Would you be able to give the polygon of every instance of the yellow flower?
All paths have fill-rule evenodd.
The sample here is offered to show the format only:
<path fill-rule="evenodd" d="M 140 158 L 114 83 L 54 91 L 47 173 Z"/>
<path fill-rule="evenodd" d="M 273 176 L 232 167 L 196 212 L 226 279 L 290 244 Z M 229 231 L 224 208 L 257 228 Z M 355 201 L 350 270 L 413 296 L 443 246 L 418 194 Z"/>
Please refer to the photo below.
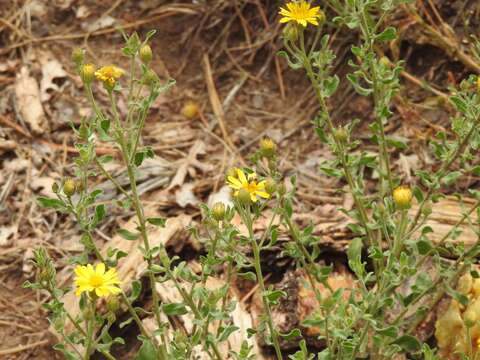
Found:
<path fill-rule="evenodd" d="M 304 27 L 306 27 L 308 23 L 317 26 L 319 25 L 319 19 L 323 18 L 323 13 L 321 12 L 320 7 L 311 7 L 310 3 L 303 0 L 299 2 L 290 2 L 286 4 L 287 9 L 281 7 L 279 13 L 282 16 L 279 23 L 286 23 L 292 21 L 296 22 Z"/>
<path fill-rule="evenodd" d="M 236 169 L 236 177 L 231 175 L 227 178 L 228 185 L 234 190 L 234 196 L 237 197 L 240 189 L 244 189 L 250 194 L 250 198 L 252 202 L 257 202 L 257 196 L 267 199 L 271 197 L 265 190 L 265 181 L 256 182 L 256 173 L 250 173 L 246 176 L 244 172 L 240 169 Z"/>
<path fill-rule="evenodd" d="M 99 297 L 105 297 L 111 294 L 115 295 L 121 292 L 120 288 L 118 286 L 120 283 L 115 267 L 105 271 L 105 264 L 100 263 L 95 266 L 95 270 L 91 264 L 84 266 L 78 265 L 74 271 L 76 275 L 75 280 L 76 290 L 75 294 L 79 296 L 84 292 L 94 292 Z"/>
<path fill-rule="evenodd" d="M 124 74 L 123 70 L 113 65 L 107 65 L 109 66 L 104 66 L 95 72 L 95 74 L 96 78 L 104 83 L 108 88 L 113 89 L 114 86 L 117 80 Z"/>
<path fill-rule="evenodd" d="M 395 203 L 399 208 L 404 209 L 410 207 L 413 195 L 411 189 L 407 186 L 399 186 L 393 190 L 393 198 Z"/>

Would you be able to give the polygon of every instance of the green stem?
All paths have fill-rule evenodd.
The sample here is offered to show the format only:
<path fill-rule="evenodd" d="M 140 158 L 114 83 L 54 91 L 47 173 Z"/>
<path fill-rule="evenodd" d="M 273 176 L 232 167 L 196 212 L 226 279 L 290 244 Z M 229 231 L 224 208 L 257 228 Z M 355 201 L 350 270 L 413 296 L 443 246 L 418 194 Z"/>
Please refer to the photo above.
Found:
<path fill-rule="evenodd" d="M 266 291 L 263 274 L 261 268 L 260 253 L 260 249 L 256 240 L 254 236 L 253 227 L 253 223 L 250 211 L 250 208 L 244 209 L 242 208 L 240 212 L 247 227 L 252 248 L 254 257 L 254 265 L 258 282 L 259 288 L 261 292 L 262 296 L 263 305 L 265 309 L 267 320 L 267 322 L 273 345 L 275 349 L 276 355 L 279 360 L 282 360 L 283 358 L 278 338 L 278 335 L 273 323 L 272 312 L 268 301 L 265 296 L 265 291 Z M 239 210 L 241 207 L 239 205 Z"/>
<path fill-rule="evenodd" d="M 91 351 L 92 353 L 93 334 L 95 321 L 96 305 L 96 299 L 94 298 L 89 298 L 89 304 L 91 313 L 88 315 L 90 315 L 88 319 L 87 320 L 87 325 L 86 340 L 85 351 L 84 360 L 86 360 L 90 359 Z"/>
<path fill-rule="evenodd" d="M 407 227 L 408 221 L 408 210 L 404 209 L 402 209 L 400 214 L 399 225 L 398 223 L 397 229 L 394 240 L 393 249 L 393 253 L 394 257 L 398 259 L 403 248 L 404 235 Z"/>
<path fill-rule="evenodd" d="M 149 270 L 153 264 L 153 261 L 150 255 L 150 245 L 146 228 L 146 221 L 142 205 L 139 196 L 136 182 L 135 171 L 129 157 L 128 149 L 122 129 L 115 99 L 112 90 L 109 93 L 117 133 L 117 137 L 121 150 L 123 160 L 126 167 L 131 189 L 131 198 L 138 222 L 138 226 L 146 253 L 148 256 L 146 258 Z M 156 282 L 154 274 L 150 271 L 148 271 L 148 277 L 151 289 L 152 289 L 152 299 L 155 317 L 158 327 L 162 326 L 160 311 L 158 294 L 156 290 Z M 162 343 L 160 347 L 159 358 L 165 358 L 166 346 L 167 342 L 164 338 L 165 334 L 162 334 Z"/>

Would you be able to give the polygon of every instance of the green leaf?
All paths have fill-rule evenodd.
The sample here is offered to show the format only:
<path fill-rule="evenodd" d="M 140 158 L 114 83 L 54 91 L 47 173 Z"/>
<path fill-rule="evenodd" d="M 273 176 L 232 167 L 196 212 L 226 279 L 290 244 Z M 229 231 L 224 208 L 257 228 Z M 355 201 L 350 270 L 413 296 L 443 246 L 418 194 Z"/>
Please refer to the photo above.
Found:
<path fill-rule="evenodd" d="M 280 336 L 288 341 L 294 340 L 295 339 L 301 337 L 301 333 L 299 329 L 295 328 L 289 332 L 284 334 L 282 333 L 279 334 Z"/>
<path fill-rule="evenodd" d="M 431 243 L 428 239 L 423 239 L 417 242 L 417 248 L 419 252 L 421 255 L 425 255 L 433 249 L 433 245 Z"/>
<path fill-rule="evenodd" d="M 243 279 L 255 282 L 256 280 L 256 274 L 254 272 L 248 271 L 249 272 L 239 273 L 238 272 L 237 276 Z"/>
<path fill-rule="evenodd" d="M 111 162 L 113 160 L 113 156 L 109 155 L 104 155 L 100 157 L 99 156 L 98 161 L 102 164 L 103 164 Z"/>
<path fill-rule="evenodd" d="M 454 104 L 458 111 L 465 113 L 467 110 L 467 104 L 461 97 L 457 96 L 451 96 L 450 99 L 450 101 Z"/>
<path fill-rule="evenodd" d="M 146 221 L 151 224 L 156 226 L 163 227 L 161 228 L 165 227 L 166 220 L 165 218 L 161 218 L 157 217 L 155 218 L 147 218 Z"/>
<path fill-rule="evenodd" d="M 384 31 L 376 36 L 376 39 L 379 41 L 390 41 L 395 39 L 397 35 L 396 34 L 396 29 L 393 27 L 387 27 Z"/>
<path fill-rule="evenodd" d="M 97 223 L 104 219 L 106 213 L 105 206 L 104 204 L 101 204 L 95 207 L 95 222 Z"/>
<path fill-rule="evenodd" d="M 285 291 L 279 290 L 269 290 L 265 292 L 265 296 L 269 303 L 274 305 L 278 303 L 278 300 L 282 298 L 287 296 L 287 294 Z"/>
<path fill-rule="evenodd" d="M 457 181 L 457 179 L 463 174 L 459 171 L 455 171 L 451 172 L 442 178 L 442 183 L 443 183 L 448 186 L 452 185 L 453 183 Z"/>
<path fill-rule="evenodd" d="M 142 288 L 141 282 L 137 280 L 136 280 L 132 282 L 132 291 L 130 296 L 129 297 L 130 302 L 132 302 L 136 300 L 139 296 L 141 292 Z"/>
<path fill-rule="evenodd" d="M 153 344 L 147 339 L 142 339 L 142 345 L 134 359 L 135 360 L 153 360 L 157 358 L 157 356 L 155 348 Z"/>
<path fill-rule="evenodd" d="M 171 304 L 166 304 L 162 305 L 162 308 L 163 312 L 167 315 L 183 315 L 189 312 L 183 303 L 169 303 Z"/>
<path fill-rule="evenodd" d="M 421 344 L 419 340 L 415 337 L 410 335 L 403 335 L 394 341 L 393 343 L 399 346 L 406 351 L 411 352 L 420 350 L 422 345 Z"/>
<path fill-rule="evenodd" d="M 231 334 L 236 331 L 239 330 L 239 327 L 232 325 L 230 325 L 226 327 L 221 327 L 220 330 L 221 330 L 220 334 L 218 338 L 218 342 L 221 342 L 226 341 Z"/>
<path fill-rule="evenodd" d="M 139 233 L 134 233 L 129 231 L 129 230 L 124 229 L 120 229 L 116 231 L 120 236 L 126 240 L 132 241 L 138 239 L 139 235 Z"/>
<path fill-rule="evenodd" d="M 49 208 L 60 209 L 65 207 L 65 205 L 62 200 L 46 197 L 37 197 L 37 203 L 41 206 L 47 208 Z"/>

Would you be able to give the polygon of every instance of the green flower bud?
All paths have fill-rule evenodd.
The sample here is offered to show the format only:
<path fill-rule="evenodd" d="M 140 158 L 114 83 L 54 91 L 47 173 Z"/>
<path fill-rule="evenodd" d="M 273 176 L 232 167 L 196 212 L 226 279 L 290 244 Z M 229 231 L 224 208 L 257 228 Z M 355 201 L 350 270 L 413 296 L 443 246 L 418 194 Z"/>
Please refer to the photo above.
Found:
<path fill-rule="evenodd" d="M 260 141 L 260 151 L 263 156 L 269 159 L 274 157 L 275 156 L 277 147 L 275 143 L 272 139 L 268 138 L 265 138 Z"/>
<path fill-rule="evenodd" d="M 116 313 L 120 307 L 120 302 L 118 297 L 113 295 L 109 297 L 108 298 L 106 304 L 107 308 L 109 312 Z"/>
<path fill-rule="evenodd" d="M 75 194 L 76 189 L 76 185 L 75 180 L 69 178 L 65 180 L 63 186 L 63 191 L 66 196 L 70 197 Z"/>
<path fill-rule="evenodd" d="M 217 202 L 213 205 L 212 210 L 212 216 L 215 220 L 219 221 L 223 220 L 223 219 L 225 215 L 225 205 L 221 202 Z"/>
<path fill-rule="evenodd" d="M 84 60 L 84 50 L 80 48 L 74 48 L 71 55 L 72 60 L 77 66 L 81 66 L 83 64 Z"/>
<path fill-rule="evenodd" d="M 348 138 L 348 134 L 345 128 L 343 127 L 339 127 L 334 130 L 334 135 L 337 141 L 343 144 L 344 143 L 346 142 Z"/>
<path fill-rule="evenodd" d="M 265 189 L 267 193 L 271 195 L 274 194 L 277 188 L 277 184 L 276 183 L 272 178 L 268 178 L 265 183 Z"/>
<path fill-rule="evenodd" d="M 152 50 L 150 46 L 147 44 L 144 45 L 140 47 L 139 53 L 141 61 L 145 64 L 147 64 L 152 60 L 153 56 Z"/>
<path fill-rule="evenodd" d="M 143 83 L 149 86 L 152 86 L 158 83 L 159 81 L 158 75 L 153 71 L 154 70 L 148 69 L 143 76 Z"/>
<path fill-rule="evenodd" d="M 95 74 L 95 70 L 96 70 L 94 65 L 89 63 L 82 66 L 80 74 L 82 79 L 85 84 L 90 84 L 94 79 Z"/>
<path fill-rule="evenodd" d="M 250 194 L 247 190 L 242 188 L 243 189 L 240 189 L 237 195 L 237 198 L 241 205 L 247 206 L 251 204 L 251 198 Z"/>
<path fill-rule="evenodd" d="M 286 25 L 283 30 L 283 37 L 287 40 L 293 42 L 294 42 L 298 39 L 299 35 L 299 32 L 298 25 L 294 23 L 290 23 Z"/>
<path fill-rule="evenodd" d="M 59 186 L 56 182 L 52 184 L 52 192 L 56 194 L 59 192 Z"/>

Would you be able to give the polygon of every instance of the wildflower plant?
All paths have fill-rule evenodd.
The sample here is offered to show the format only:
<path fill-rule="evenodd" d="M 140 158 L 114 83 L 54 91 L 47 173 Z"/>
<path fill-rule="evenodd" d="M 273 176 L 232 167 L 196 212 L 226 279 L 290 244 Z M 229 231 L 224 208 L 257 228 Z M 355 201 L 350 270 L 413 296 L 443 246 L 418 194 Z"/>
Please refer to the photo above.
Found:
<path fill-rule="evenodd" d="M 334 268 L 321 264 L 320 238 L 313 235 L 313 225 L 302 228 L 294 220 L 296 177 L 284 178 L 277 165 L 278 149 L 273 139 L 263 138 L 251 159 L 251 167 L 233 168 L 227 171 L 225 182 L 231 189 L 232 204 L 201 205 L 201 222 L 188 230 L 206 249 L 198 259 L 200 269 L 194 269 L 179 258 L 170 255 L 163 244 L 152 246 L 149 236 L 150 226 L 163 227 L 168 219 L 147 217 L 137 186 L 137 171 L 145 159 L 155 157 L 153 149 L 142 142 L 142 132 L 150 108 L 157 98 L 174 84 L 173 80 L 161 81 L 151 66 L 155 52 L 149 44 L 153 31 L 142 41 L 136 33 L 126 37 L 122 52 L 129 60 L 129 70 L 113 63 L 103 66 L 86 61 L 84 51 L 78 48 L 71 55 L 92 109 L 92 117 L 82 119 L 74 129 L 78 154 L 74 161 L 75 174 L 56 183 L 53 188 L 56 198 L 37 198 L 41 205 L 72 216 L 81 228 L 84 251 L 72 259 L 73 288 L 62 288 L 57 284 L 55 265 L 45 249 L 37 249 L 33 255 L 38 277 L 24 286 L 49 294 L 46 305 L 52 325 L 63 340 L 55 347 L 69 359 L 90 359 L 97 353 L 108 359 L 115 359 L 113 345 L 125 341 L 110 334 L 119 311 L 126 308 L 130 318 L 122 324 L 135 324 L 142 345 L 135 359 L 192 359 L 199 349 L 211 359 L 256 359 L 251 337 L 261 338 L 274 350 L 277 359 L 391 359 L 400 354 L 437 360 L 436 351 L 415 337 L 415 331 L 431 309 L 447 294 L 454 298 L 448 314 L 436 324 L 441 327 L 454 318 L 474 346 L 480 343 L 476 324 L 470 324 L 470 309 L 477 309 L 468 302 L 478 295 L 472 277 L 479 278 L 472 265 L 480 252 L 480 242 L 471 247 L 451 244 L 461 224 L 467 224 L 478 232 L 478 225 L 469 216 L 480 208 L 480 192 L 470 191 L 477 201 L 469 207 L 464 204 L 461 218 L 439 242 L 433 243 L 428 236 L 436 230 L 427 225 L 433 204 L 442 198 L 442 190 L 464 175 L 480 173 L 475 154 L 480 145 L 480 93 L 476 77 L 466 78 L 458 89 L 451 89 L 450 103 L 456 108 L 451 134 L 440 132 L 430 142 L 432 153 L 439 162 L 435 171 L 418 170 L 414 182 L 408 184 L 396 174 L 392 165 L 392 152 L 406 150 L 407 144 L 387 135 L 386 127 L 392 116 L 392 101 L 399 93 L 402 61 L 393 61 L 376 53 L 382 44 L 396 39 L 396 30 L 384 24 L 392 10 L 407 0 L 367 0 L 327 1 L 337 13 L 332 23 L 360 33 L 361 41 L 351 47 L 350 73 L 343 80 L 332 72 L 335 56 L 323 27 L 327 20 L 322 10 L 310 2 L 301 0 L 287 3 L 279 9 L 279 21 L 284 24 L 283 36 L 285 51 L 281 52 L 292 69 L 304 72 L 316 95 L 319 111 L 313 122 L 315 133 L 335 157 L 320 166 L 323 173 L 346 183 L 354 202 L 353 209 L 342 209 L 352 220 L 348 227 L 355 235 L 347 250 L 348 265 L 355 278 L 354 288 L 333 290 L 328 280 Z M 318 328 L 324 348 L 315 354 L 307 347 L 306 336 L 297 328 L 283 334 L 273 319 L 273 310 L 288 294 L 267 283 L 261 264 L 265 251 L 279 245 L 279 232 L 287 233 L 290 239 L 281 249 L 305 274 L 318 307 L 301 325 Z M 121 228 L 116 231 L 124 240 L 137 242 L 146 266 L 143 276 L 151 293 L 151 308 L 138 308 L 136 301 L 143 285 L 138 279 L 127 285 L 117 269 L 120 259 L 129 255 L 117 249 L 100 252 L 94 234 L 111 207 L 134 210 L 136 226 L 135 230 Z M 368 142 L 377 146 L 378 156 L 363 151 L 356 135 L 360 120 L 354 119 L 338 127 L 330 116 L 329 99 L 335 95 L 340 81 L 348 81 L 358 94 L 371 99 L 374 106 Z M 231 284 L 237 277 L 257 284 L 262 306 L 258 324 L 239 335 L 243 340 L 239 349 L 227 349 L 228 338 L 241 331 L 231 318 L 238 305 L 231 293 Z M 120 184 L 105 165 L 115 159 L 111 155 L 97 156 L 96 147 L 104 141 L 115 146 L 128 175 L 129 185 Z M 108 179 L 123 197 L 108 204 L 101 200 L 102 191 L 94 186 L 95 178 L 100 176 Z M 157 283 L 166 283 L 177 291 L 181 301 L 169 304 L 157 290 Z M 70 290 L 76 294 L 80 310 L 78 314 L 69 313 L 61 299 Z M 172 318 L 187 315 L 193 319 L 191 329 L 174 328 Z M 479 352 L 463 341 L 454 354 L 466 358 Z M 298 341 L 298 351 L 290 356 L 281 350 L 282 340 Z M 379 175 L 375 188 L 366 187 L 365 168 Z M 440 344 L 454 344 L 447 330 L 437 329 Z M 189 119 L 200 113 L 197 104 L 182 110 Z M 147 330 L 142 320 L 145 315 L 155 319 L 155 329 Z M 222 285 L 212 289 L 207 286 L 211 277 L 224 278 Z M 455 286 L 460 277 L 471 283 L 467 291 Z M 121 113 L 117 104 L 121 97 L 126 103 L 126 113 Z M 104 92 L 109 100 L 106 106 L 100 102 L 99 92 Z M 266 227 L 259 233 L 255 223 L 266 220 Z M 432 263 L 436 271 L 432 274 L 423 269 Z M 456 260 L 448 262 L 440 255 L 446 253 Z M 329 297 L 320 291 L 322 287 L 330 291 Z M 246 230 L 236 225 L 235 215 Z"/>
<path fill-rule="evenodd" d="M 338 15 L 333 20 L 334 24 L 359 32 L 362 42 L 351 47 L 352 58 L 349 62 L 352 71 L 345 77 L 357 93 L 373 100 L 373 119 L 369 125 L 371 133 L 369 141 L 377 146 L 378 157 L 359 150 L 360 140 L 354 136 L 360 120 L 353 119 L 344 126 L 335 126 L 330 114 L 329 99 L 335 95 L 340 79 L 332 71 L 335 54 L 330 48 L 330 37 L 322 34 L 321 24 L 313 35 L 307 30 L 316 24 L 288 24 L 284 31 L 285 50 L 281 52 L 292 69 L 304 71 L 315 92 L 320 110 L 314 122 L 316 134 L 330 149 L 335 157 L 321 164 L 322 173 L 346 181 L 354 202 L 353 210 L 343 210 L 353 221 L 349 227 L 357 236 L 348 247 L 348 264 L 356 277 L 358 285 L 351 293 L 349 303 L 339 302 L 340 294 L 335 292 L 330 299 L 319 299 L 321 311 L 307 323 L 323 328 L 321 338 L 325 340 L 326 349 L 317 356 L 323 359 L 352 359 L 368 355 L 376 359 L 390 359 L 400 353 L 423 354 L 424 358 L 435 359 L 435 352 L 415 337 L 415 330 L 446 293 L 465 305 L 469 301 L 453 288 L 460 276 L 469 272 L 479 249 L 479 242 L 467 250 L 462 244 L 454 246 L 448 243 L 458 232 L 458 227 L 465 222 L 477 226 L 469 220 L 469 215 L 479 211 L 479 192 L 471 191 L 478 201 L 472 206 L 464 210 L 462 217 L 438 244 L 429 240 L 429 233 L 436 231 L 426 224 L 432 211 L 431 206 L 442 197 L 441 190 L 476 168 L 474 153 L 480 144 L 479 123 L 479 95 L 476 77 L 472 76 L 463 81 L 459 89 L 452 89 L 451 101 L 458 113 L 452 120 L 452 136 L 440 131 L 431 142 L 433 153 L 439 162 L 438 170 L 431 172 L 420 170 L 416 173 L 416 183 L 402 185 L 402 179 L 393 172 L 391 157 L 393 151 L 405 150 L 408 144 L 388 136 L 385 129 L 392 115 L 391 104 L 400 89 L 399 77 L 402 70 L 403 61 L 396 62 L 376 53 L 382 44 L 396 39 L 396 29 L 385 25 L 385 21 L 394 8 L 406 2 L 402 0 L 386 1 L 358 0 L 354 1 L 328 1 Z M 364 177 L 366 167 L 378 174 L 378 184 L 374 191 L 367 190 Z M 443 261 L 440 255 L 449 244 L 448 250 L 458 258 L 452 265 Z M 429 275 L 423 267 L 427 261 L 435 265 L 436 275 Z M 281 10 L 282 22 L 290 22 L 289 14 Z M 409 211 L 414 198 L 418 204 L 418 210 Z M 400 292 L 411 282 L 409 292 Z M 455 353 L 468 359 L 465 353 Z M 453 169 L 458 162 L 461 169 Z"/>

